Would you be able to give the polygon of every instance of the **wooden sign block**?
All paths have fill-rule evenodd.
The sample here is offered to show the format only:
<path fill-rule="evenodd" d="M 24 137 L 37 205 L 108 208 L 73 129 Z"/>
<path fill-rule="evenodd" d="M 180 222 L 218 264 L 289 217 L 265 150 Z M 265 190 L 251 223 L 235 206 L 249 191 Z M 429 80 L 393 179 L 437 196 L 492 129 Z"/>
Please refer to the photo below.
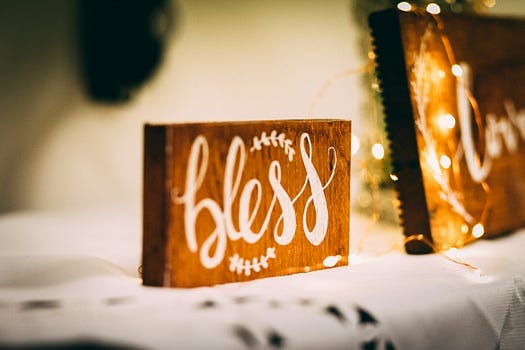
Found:
<path fill-rule="evenodd" d="M 302 272 L 347 264 L 349 249 L 350 155 L 351 121 L 336 120 L 300 120 L 294 121 L 276 121 L 158 125 L 146 125 L 144 163 L 143 281 L 145 285 L 181 287 L 194 287 Z"/>
<path fill-rule="evenodd" d="M 525 20 L 460 15 L 436 16 L 425 13 L 388 10 L 372 14 L 369 20 L 374 40 L 378 76 L 380 80 L 394 167 L 401 206 L 401 216 L 405 235 L 423 234 L 440 250 L 461 246 L 482 235 L 493 236 L 525 226 L 525 78 Z M 430 251 L 430 247 L 418 241 L 411 241 L 406 247 L 409 253 L 424 253 Z"/>

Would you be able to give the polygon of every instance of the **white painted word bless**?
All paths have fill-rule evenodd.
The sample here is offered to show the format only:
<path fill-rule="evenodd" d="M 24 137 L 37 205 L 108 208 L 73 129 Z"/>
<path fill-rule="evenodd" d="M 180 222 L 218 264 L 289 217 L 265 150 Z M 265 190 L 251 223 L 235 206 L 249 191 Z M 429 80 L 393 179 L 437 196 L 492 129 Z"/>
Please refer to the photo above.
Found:
<path fill-rule="evenodd" d="M 251 227 L 258 214 L 263 192 L 261 181 L 255 177 L 247 180 L 239 195 L 242 176 L 246 163 L 247 153 L 243 139 L 236 135 L 232 140 L 227 153 L 223 182 L 223 201 L 222 206 L 211 198 L 196 199 L 196 194 L 206 177 L 210 150 L 206 138 L 202 135 L 197 136 L 194 140 L 189 154 L 184 192 L 174 187 L 172 194 L 173 202 L 177 205 L 184 205 L 184 223 L 186 240 L 189 250 L 194 253 L 198 251 L 201 264 L 210 270 L 223 262 L 228 240 L 235 241 L 241 239 L 250 244 L 256 243 L 269 228 L 270 220 L 277 202 L 282 210 L 273 229 L 273 238 L 278 245 L 288 245 L 294 237 L 297 229 L 297 217 L 294 205 L 298 198 L 302 196 L 308 185 L 311 193 L 307 199 L 302 215 L 304 233 L 307 239 L 312 245 L 317 246 L 323 242 L 327 232 L 329 214 L 324 191 L 332 181 L 336 169 L 337 159 L 336 150 L 332 147 L 328 148 L 328 152 L 333 158 L 333 165 L 328 181 L 323 184 L 312 161 L 312 145 L 310 137 L 306 132 L 300 135 L 300 155 L 306 174 L 302 188 L 293 198 L 280 182 L 283 176 L 281 163 L 275 159 L 271 161 L 267 174 L 273 196 L 268 210 L 264 215 L 264 221 L 259 230 L 254 231 Z M 213 219 L 215 227 L 199 248 L 195 230 L 199 214 L 207 210 Z M 315 224 L 310 228 L 306 220 L 308 209 L 312 204 L 315 212 Z M 236 226 L 232 209 L 237 198 L 239 202 Z M 253 196 L 255 196 L 255 204 L 252 208 L 250 204 Z M 288 160 L 293 161 L 288 149 Z M 272 135 L 277 134 L 272 130 Z"/>

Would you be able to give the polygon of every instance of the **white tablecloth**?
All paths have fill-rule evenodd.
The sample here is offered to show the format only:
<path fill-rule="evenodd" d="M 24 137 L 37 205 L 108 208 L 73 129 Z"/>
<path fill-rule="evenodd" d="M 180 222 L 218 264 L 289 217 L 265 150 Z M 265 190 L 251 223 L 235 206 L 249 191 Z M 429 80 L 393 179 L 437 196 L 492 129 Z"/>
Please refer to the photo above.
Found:
<path fill-rule="evenodd" d="M 497 239 L 481 241 L 459 250 L 461 258 L 483 271 L 481 276 L 466 267 L 451 262 L 438 255 L 412 256 L 385 248 L 402 239 L 398 229 L 379 225 L 372 227 L 373 234 L 362 235 L 368 219 L 352 215 L 352 252 L 359 246 L 359 255 L 351 254 L 351 266 L 303 274 L 198 289 L 172 289 L 143 287 L 137 275 L 141 250 L 140 214 L 138 210 L 102 208 L 96 210 L 40 213 L 24 212 L 0 216 L 0 347 L 31 348 L 60 346 L 65 348 L 230 349 L 496 349 L 525 349 L 525 229 Z"/>

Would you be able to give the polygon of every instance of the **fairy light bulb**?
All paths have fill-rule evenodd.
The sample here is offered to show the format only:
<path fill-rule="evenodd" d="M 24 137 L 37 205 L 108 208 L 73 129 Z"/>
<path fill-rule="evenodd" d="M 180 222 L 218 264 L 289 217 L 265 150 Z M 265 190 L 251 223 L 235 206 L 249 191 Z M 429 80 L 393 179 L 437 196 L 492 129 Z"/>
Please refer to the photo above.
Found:
<path fill-rule="evenodd" d="M 326 257 L 323 261 L 323 265 L 326 267 L 333 267 L 341 260 L 342 256 L 341 255 L 338 255 L 334 256 L 330 256 Z"/>
<path fill-rule="evenodd" d="M 467 234 L 469 230 L 469 229 L 468 225 L 464 224 L 461 227 L 461 231 L 463 234 Z"/>
<path fill-rule="evenodd" d="M 372 151 L 372 155 L 378 160 L 380 160 L 384 158 L 384 152 L 385 154 L 384 147 L 379 143 L 375 143 L 377 144 L 374 144 L 371 151 Z"/>
<path fill-rule="evenodd" d="M 456 77 L 462 77 L 463 73 L 463 70 L 460 65 L 456 64 L 454 64 L 453 66 L 452 64 L 451 70 L 452 74 Z"/>
<path fill-rule="evenodd" d="M 438 15 L 441 11 L 441 9 L 439 5 L 435 3 L 429 3 L 426 8 L 426 11 L 431 14 L 436 15 Z"/>
<path fill-rule="evenodd" d="M 484 233 L 484 226 L 480 223 L 479 223 L 475 225 L 474 226 L 472 229 L 472 235 L 476 238 L 480 238 Z"/>
<path fill-rule="evenodd" d="M 409 3 L 405 1 L 404 1 L 397 3 L 397 8 L 402 11 L 407 12 L 411 11 L 412 7 L 413 6 Z"/>
<path fill-rule="evenodd" d="M 451 160 L 448 156 L 444 155 L 443 154 L 440 158 L 440 163 L 441 167 L 445 169 L 449 169 L 451 165 Z"/>
<path fill-rule="evenodd" d="M 488 8 L 493 8 L 496 4 L 496 0 L 485 0 L 484 3 L 484 5 Z"/>
<path fill-rule="evenodd" d="M 445 131 L 450 130 L 454 128 L 456 124 L 456 119 L 450 114 L 445 114 L 438 117 L 438 124 L 441 130 Z"/>

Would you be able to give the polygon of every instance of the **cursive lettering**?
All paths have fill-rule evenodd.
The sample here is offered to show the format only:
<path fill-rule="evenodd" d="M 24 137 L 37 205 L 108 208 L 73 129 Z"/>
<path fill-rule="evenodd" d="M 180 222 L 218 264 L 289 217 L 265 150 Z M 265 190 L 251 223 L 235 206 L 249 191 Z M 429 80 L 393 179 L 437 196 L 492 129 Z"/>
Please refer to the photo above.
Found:
<path fill-rule="evenodd" d="M 519 138 L 525 142 L 525 110 L 517 111 L 513 102 L 509 100 L 504 101 L 504 105 L 507 115 L 499 118 L 493 113 L 486 114 L 486 124 L 484 129 L 485 143 L 485 147 L 482 158 L 477 152 L 473 134 L 472 115 L 472 109 L 473 97 L 469 95 L 471 81 L 470 66 L 462 63 L 463 73 L 462 78 L 458 78 L 457 87 L 457 102 L 459 121 L 461 132 L 461 143 L 463 147 L 466 164 L 470 175 L 473 181 L 480 183 L 486 180 L 492 168 L 494 160 L 501 157 L 503 152 L 504 146 L 510 154 L 518 151 Z"/>
<path fill-rule="evenodd" d="M 319 246 L 327 234 L 329 213 L 324 192 L 334 177 L 337 161 L 336 151 L 332 146 L 327 150 L 333 159 L 333 165 L 328 181 L 323 186 L 312 160 L 312 146 L 310 136 L 304 132 L 300 138 L 300 146 L 301 158 L 306 174 L 302 188 L 296 196 L 292 199 L 282 183 L 282 169 L 279 161 L 274 160 L 270 163 L 267 174 L 272 192 L 271 202 L 264 216 L 263 224 L 258 231 L 253 231 L 252 226 L 259 213 L 263 190 L 261 182 L 256 178 L 251 178 L 245 183 L 239 196 L 243 172 L 246 165 L 246 148 L 242 139 L 236 135 L 232 140 L 227 153 L 223 182 L 223 198 L 222 207 L 213 199 L 207 197 L 197 200 L 197 193 L 205 180 L 209 159 L 209 148 L 206 138 L 200 135 L 195 138 L 189 153 L 184 192 L 181 196 L 176 188 L 172 191 L 174 204 L 184 206 L 184 225 L 186 241 L 189 249 L 193 254 L 199 251 L 200 260 L 203 266 L 209 269 L 216 267 L 223 261 L 228 240 L 235 241 L 241 239 L 250 244 L 256 243 L 268 229 L 271 217 L 277 202 L 282 211 L 273 230 L 274 239 L 278 245 L 287 245 L 293 240 L 297 229 L 295 203 L 309 184 L 311 193 L 306 202 L 302 217 L 304 233 L 307 239 L 312 245 Z M 209 213 L 214 224 L 211 232 L 199 248 L 195 227 L 200 216 L 205 210 Z M 315 223 L 313 229 L 309 227 L 306 218 L 310 207 L 313 207 Z M 234 204 L 239 195 L 237 225 L 234 224 Z M 249 204 L 254 202 L 253 207 Z"/>

